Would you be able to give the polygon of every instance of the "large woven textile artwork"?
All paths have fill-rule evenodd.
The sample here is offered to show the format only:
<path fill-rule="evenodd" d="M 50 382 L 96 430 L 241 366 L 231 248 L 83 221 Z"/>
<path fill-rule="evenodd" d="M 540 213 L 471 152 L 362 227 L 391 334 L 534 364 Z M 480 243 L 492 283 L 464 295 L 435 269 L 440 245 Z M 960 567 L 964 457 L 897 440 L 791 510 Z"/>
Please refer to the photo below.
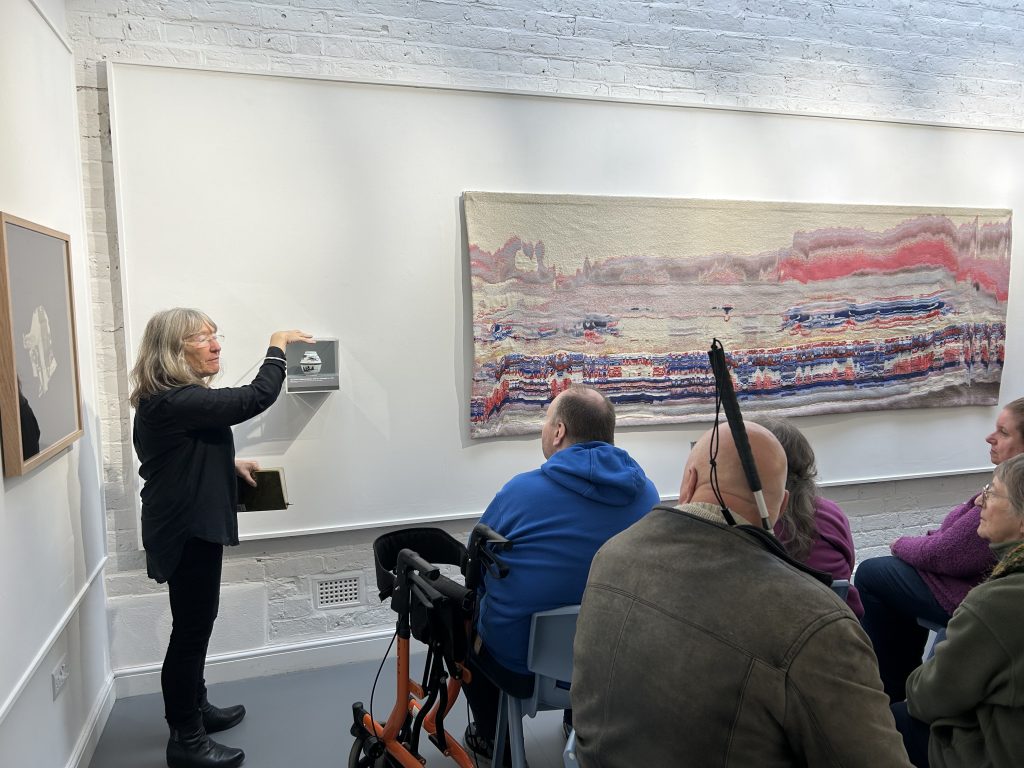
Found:
<path fill-rule="evenodd" d="M 539 432 L 545 404 L 574 381 L 598 387 L 615 402 L 620 426 L 710 420 L 714 410 L 714 381 L 705 355 L 714 337 L 723 341 L 744 412 L 802 414 L 911 407 L 996 404 L 1003 361 L 1011 249 L 1011 213 L 1007 210 L 929 208 L 466 192 L 464 198 L 471 275 L 474 358 L 469 432 L 473 438 Z"/>

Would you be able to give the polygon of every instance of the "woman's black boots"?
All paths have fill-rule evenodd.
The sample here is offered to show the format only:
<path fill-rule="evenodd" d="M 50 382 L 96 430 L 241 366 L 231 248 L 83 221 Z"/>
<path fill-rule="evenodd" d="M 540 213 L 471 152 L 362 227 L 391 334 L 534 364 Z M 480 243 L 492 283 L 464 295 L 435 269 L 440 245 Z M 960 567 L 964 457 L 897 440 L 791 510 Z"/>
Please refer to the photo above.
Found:
<path fill-rule="evenodd" d="M 244 762 L 245 756 L 243 750 L 222 745 L 210 739 L 203 724 L 201 715 L 197 713 L 194 719 L 187 724 L 180 727 L 171 726 L 169 739 L 166 752 L 166 758 L 169 768 L 236 768 Z"/>
<path fill-rule="evenodd" d="M 226 730 L 235 726 L 244 718 L 246 711 L 244 705 L 236 705 L 224 708 L 220 708 L 210 704 L 204 691 L 198 706 L 202 716 L 202 722 L 207 734 L 210 734 Z"/>

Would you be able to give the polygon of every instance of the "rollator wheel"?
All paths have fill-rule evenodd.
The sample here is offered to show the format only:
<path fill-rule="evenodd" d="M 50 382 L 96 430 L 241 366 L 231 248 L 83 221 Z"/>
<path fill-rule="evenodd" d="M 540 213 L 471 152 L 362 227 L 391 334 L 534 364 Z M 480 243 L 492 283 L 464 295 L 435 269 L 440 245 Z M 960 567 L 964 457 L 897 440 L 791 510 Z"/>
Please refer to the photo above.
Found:
<path fill-rule="evenodd" d="M 355 739 L 349 754 L 348 763 L 348 768 L 389 768 L 400 765 L 392 761 L 391 757 L 386 752 L 380 757 L 372 761 L 363 752 L 363 748 L 366 738 L 360 737 Z"/>

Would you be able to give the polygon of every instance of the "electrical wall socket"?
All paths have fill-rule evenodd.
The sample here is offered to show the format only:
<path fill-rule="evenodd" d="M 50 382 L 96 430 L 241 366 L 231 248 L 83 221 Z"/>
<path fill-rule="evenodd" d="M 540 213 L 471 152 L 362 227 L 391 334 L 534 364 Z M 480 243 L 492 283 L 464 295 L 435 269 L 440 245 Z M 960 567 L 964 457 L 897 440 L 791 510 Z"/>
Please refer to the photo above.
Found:
<path fill-rule="evenodd" d="M 56 700 L 58 696 L 68 681 L 70 674 L 70 669 L 65 655 L 60 660 L 51 674 L 52 687 L 53 693 L 53 699 Z"/>

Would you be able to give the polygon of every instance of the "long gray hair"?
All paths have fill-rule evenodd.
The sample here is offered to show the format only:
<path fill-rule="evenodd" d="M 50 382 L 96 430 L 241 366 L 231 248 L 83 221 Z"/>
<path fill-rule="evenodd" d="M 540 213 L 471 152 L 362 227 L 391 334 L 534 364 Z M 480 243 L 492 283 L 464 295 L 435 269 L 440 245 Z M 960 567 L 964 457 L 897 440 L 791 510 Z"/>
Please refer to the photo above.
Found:
<path fill-rule="evenodd" d="M 189 308 L 174 308 L 156 312 L 147 323 L 134 367 L 130 374 L 130 405 L 137 409 L 140 401 L 159 392 L 181 386 L 192 384 L 208 386 L 210 376 L 201 376 L 192 369 L 185 356 L 186 339 L 200 333 L 207 326 L 215 331 L 218 327 L 204 312 Z"/>
<path fill-rule="evenodd" d="M 805 562 L 817 536 L 815 522 L 816 508 L 815 501 L 819 494 L 816 481 L 817 473 L 815 455 L 806 437 L 788 421 L 780 418 L 760 417 L 751 420 L 766 428 L 779 440 L 786 454 L 788 465 L 786 488 L 789 492 L 789 504 L 781 518 L 780 540 L 794 559 Z"/>

